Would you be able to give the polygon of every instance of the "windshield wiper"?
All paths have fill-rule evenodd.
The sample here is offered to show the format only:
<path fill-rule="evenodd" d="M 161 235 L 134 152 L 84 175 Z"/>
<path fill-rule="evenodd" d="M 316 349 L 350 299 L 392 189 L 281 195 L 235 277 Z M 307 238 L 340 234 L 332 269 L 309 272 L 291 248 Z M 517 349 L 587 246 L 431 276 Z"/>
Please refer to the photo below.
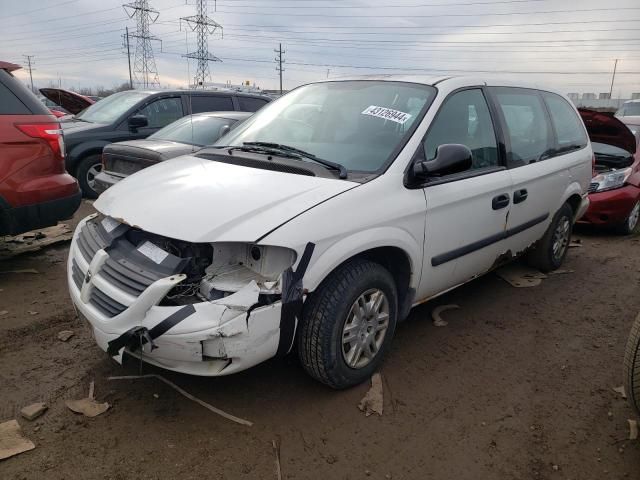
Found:
<path fill-rule="evenodd" d="M 260 153 L 270 155 L 285 157 L 285 158 L 300 159 L 300 155 L 294 155 L 293 153 L 289 153 L 277 150 L 263 147 L 259 146 L 237 146 L 229 145 L 225 146 L 214 146 L 210 148 L 226 149 L 230 156 L 234 150 L 238 150 L 243 152 Z"/>
<path fill-rule="evenodd" d="M 243 142 L 243 145 L 249 147 L 259 147 L 295 154 L 296 158 L 304 157 L 321 164 L 328 168 L 339 171 L 339 178 L 343 179 L 347 178 L 348 174 L 347 169 L 341 164 L 320 158 L 313 154 L 297 148 L 282 144 L 267 142 Z"/>

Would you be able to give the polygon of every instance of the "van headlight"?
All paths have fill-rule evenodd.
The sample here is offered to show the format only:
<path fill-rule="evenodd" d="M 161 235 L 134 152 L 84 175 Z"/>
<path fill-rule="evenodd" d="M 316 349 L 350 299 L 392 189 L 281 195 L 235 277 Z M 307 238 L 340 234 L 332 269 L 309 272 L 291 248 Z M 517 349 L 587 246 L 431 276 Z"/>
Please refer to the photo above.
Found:
<path fill-rule="evenodd" d="M 632 172 L 632 168 L 627 168 L 623 169 L 615 170 L 596 175 L 592 180 L 592 184 L 597 184 L 597 187 L 592 191 L 596 192 L 600 192 L 615 189 L 624 186 Z"/>
<path fill-rule="evenodd" d="M 288 248 L 276 246 L 260 245 L 248 243 L 214 243 L 212 263 L 207 267 L 201 282 L 199 292 L 201 296 L 209 300 L 215 300 L 236 292 L 241 289 L 253 280 L 258 285 L 261 294 L 272 295 L 281 294 L 281 278 L 284 271 L 296 262 L 296 252 Z"/>

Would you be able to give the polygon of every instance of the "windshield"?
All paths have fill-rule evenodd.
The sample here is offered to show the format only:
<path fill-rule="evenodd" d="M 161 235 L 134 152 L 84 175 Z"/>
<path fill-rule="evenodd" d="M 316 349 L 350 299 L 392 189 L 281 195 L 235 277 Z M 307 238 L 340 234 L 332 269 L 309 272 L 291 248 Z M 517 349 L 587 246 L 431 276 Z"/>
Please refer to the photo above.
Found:
<path fill-rule="evenodd" d="M 616 116 L 640 116 L 640 102 L 631 102 L 625 104 L 616 112 Z"/>
<path fill-rule="evenodd" d="M 149 95 L 149 93 L 136 91 L 127 91 L 113 94 L 98 102 L 91 105 L 75 117 L 88 122 L 99 123 L 112 123 L 128 110 L 140 101 Z"/>
<path fill-rule="evenodd" d="M 419 118 L 437 91 L 431 86 L 399 82 L 367 81 L 352 81 L 325 82 L 301 87 L 267 105 L 221 140 L 218 145 L 242 146 L 246 142 L 267 142 L 285 145 L 303 150 L 320 158 L 344 165 L 349 171 L 372 172 L 380 170 L 387 162 L 392 152 L 403 142 L 412 126 Z"/>
<path fill-rule="evenodd" d="M 168 125 L 149 137 L 155 139 L 165 140 L 193 145 L 203 146 L 212 144 L 220 138 L 224 133 L 228 132 L 236 120 L 228 119 L 219 117 L 195 115 L 180 119 Z"/>

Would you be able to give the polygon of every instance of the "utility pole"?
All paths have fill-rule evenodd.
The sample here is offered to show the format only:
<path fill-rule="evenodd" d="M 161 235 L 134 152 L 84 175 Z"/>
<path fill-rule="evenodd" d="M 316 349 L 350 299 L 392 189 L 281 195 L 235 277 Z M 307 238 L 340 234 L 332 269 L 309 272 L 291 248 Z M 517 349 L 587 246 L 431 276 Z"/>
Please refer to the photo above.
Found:
<path fill-rule="evenodd" d="M 282 50 L 282 45 L 280 42 L 278 51 L 277 49 L 273 51 L 279 55 L 275 58 L 276 63 L 277 61 L 276 69 L 279 73 L 280 87 L 280 95 L 284 94 L 283 93 L 283 82 L 282 75 L 284 70 L 282 66 L 284 62 L 283 58 L 283 54 L 287 52 Z"/>
<path fill-rule="evenodd" d="M 32 73 L 33 68 L 32 67 L 32 61 L 33 55 L 24 55 L 25 58 L 28 64 L 28 67 L 30 79 L 30 83 L 32 92 L 35 92 L 34 87 Z"/>
<path fill-rule="evenodd" d="M 197 36 L 197 49 L 195 52 L 187 53 L 184 57 L 197 60 L 197 68 L 194 80 L 195 89 L 200 86 L 204 89 L 207 80 L 211 80 L 211 76 L 209 66 L 209 62 L 219 62 L 222 60 L 209 53 L 208 44 L 208 37 L 219 30 L 222 34 L 223 27 L 207 15 L 207 0 L 196 0 L 196 15 L 182 18 L 192 30 L 196 32 Z"/>
<path fill-rule="evenodd" d="M 151 44 L 151 40 L 159 40 L 155 37 L 150 35 L 149 29 L 149 25 L 157 20 L 159 12 L 150 8 L 149 0 L 135 0 L 134 2 L 123 5 L 125 11 L 130 18 L 136 18 L 137 25 L 135 34 L 131 36 L 137 39 L 134 60 L 133 76 L 136 84 L 140 85 L 146 88 L 151 87 L 160 87 L 160 83 Z"/>
<path fill-rule="evenodd" d="M 614 83 L 616 72 L 617 67 L 618 59 L 615 59 L 614 67 L 613 72 L 610 89 L 609 96 L 609 98 L 612 98 L 612 94 Z"/>
<path fill-rule="evenodd" d="M 130 49 L 129 34 L 128 27 L 126 27 L 126 45 L 127 51 L 128 65 L 130 84 L 130 88 L 133 89 L 133 83 L 131 66 L 130 53 Z"/>

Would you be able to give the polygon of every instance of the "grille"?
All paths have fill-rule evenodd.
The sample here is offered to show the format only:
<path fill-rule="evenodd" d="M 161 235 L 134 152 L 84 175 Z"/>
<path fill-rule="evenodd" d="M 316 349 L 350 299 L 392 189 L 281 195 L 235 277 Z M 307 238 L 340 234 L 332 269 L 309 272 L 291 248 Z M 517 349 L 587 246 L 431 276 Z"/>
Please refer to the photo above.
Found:
<path fill-rule="evenodd" d="M 145 270 L 135 265 L 133 262 L 122 259 L 116 260 L 110 257 L 105 263 L 100 271 L 100 275 L 104 277 L 110 283 L 124 291 L 133 295 L 138 296 L 148 287 L 154 282 L 167 276 L 166 274 L 156 274 L 148 270 Z"/>
<path fill-rule="evenodd" d="M 79 267 L 75 259 L 73 259 L 72 262 L 72 279 L 79 290 L 80 289 L 81 289 L 83 282 L 83 280 L 84 276 Z"/>
<path fill-rule="evenodd" d="M 97 251 L 105 247 L 109 244 L 103 239 L 98 230 L 98 224 L 93 222 L 87 222 L 83 227 L 78 237 L 77 244 L 85 260 L 90 263 Z"/>
<path fill-rule="evenodd" d="M 590 183 L 588 190 L 588 193 L 592 193 L 596 192 L 599 185 L 598 183 Z"/>
<path fill-rule="evenodd" d="M 103 313 L 106 317 L 113 317 L 123 312 L 127 307 L 116 301 L 94 286 L 90 295 L 90 303 Z"/>

